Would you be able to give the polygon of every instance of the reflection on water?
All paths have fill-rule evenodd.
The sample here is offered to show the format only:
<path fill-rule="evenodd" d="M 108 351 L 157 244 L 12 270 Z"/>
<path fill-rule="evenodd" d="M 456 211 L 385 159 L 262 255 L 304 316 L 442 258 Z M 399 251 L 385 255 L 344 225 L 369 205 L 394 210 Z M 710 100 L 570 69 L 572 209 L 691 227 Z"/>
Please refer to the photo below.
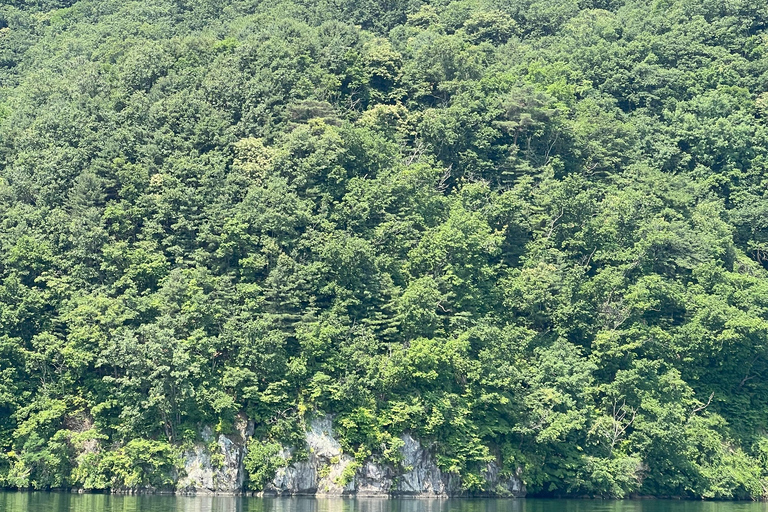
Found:
<path fill-rule="evenodd" d="M 647 500 L 631 501 L 569 500 L 540 500 L 534 499 L 512 500 L 482 499 L 379 499 L 369 498 L 351 499 L 329 498 L 249 498 L 204 496 L 196 497 L 85 495 L 60 493 L 0 493 L 0 512 L 768 512 L 768 503 L 748 503 Z"/>

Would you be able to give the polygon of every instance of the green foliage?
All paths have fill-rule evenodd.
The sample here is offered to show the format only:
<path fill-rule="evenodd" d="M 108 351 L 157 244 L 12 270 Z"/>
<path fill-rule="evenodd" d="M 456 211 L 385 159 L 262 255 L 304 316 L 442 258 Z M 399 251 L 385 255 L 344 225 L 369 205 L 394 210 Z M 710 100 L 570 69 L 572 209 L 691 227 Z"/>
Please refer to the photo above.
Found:
<path fill-rule="evenodd" d="M 402 470 L 403 434 L 410 434 L 429 447 L 442 470 L 460 478 L 467 492 L 489 492 L 484 476 L 491 461 L 507 476 L 520 474 L 531 494 L 618 497 L 645 495 L 723 499 L 764 499 L 768 473 L 768 198 L 765 187 L 768 168 L 768 16 L 760 2 L 577 0 L 221 0 L 29 0 L 0 5 L 0 487 L 23 488 L 169 488 L 178 476 L 178 452 L 206 426 L 233 436 L 244 416 L 256 425 L 245 462 L 252 489 L 261 489 L 285 463 L 280 446 L 293 446 L 293 460 L 304 459 L 303 430 L 311 414 L 332 413 L 344 452 L 356 455 L 337 482 L 346 485 L 368 457 Z"/>
<path fill-rule="evenodd" d="M 336 479 L 335 483 L 340 486 L 344 487 L 352 481 L 356 475 L 358 470 L 362 467 L 361 463 L 357 461 L 352 461 L 347 464 L 342 471 L 341 475 Z"/>
<path fill-rule="evenodd" d="M 137 439 L 133 439 L 123 447 L 117 450 L 105 452 L 98 464 L 98 471 L 105 476 L 111 488 L 142 488 L 146 487 L 161 488 L 166 488 L 174 484 L 174 473 L 177 469 L 178 463 L 178 456 L 175 449 L 166 442 Z"/>
<path fill-rule="evenodd" d="M 281 456 L 282 448 L 279 443 L 271 442 L 262 442 L 255 438 L 250 440 L 247 446 L 247 451 L 244 461 L 244 466 L 248 474 L 249 482 L 249 488 L 258 491 L 262 490 L 266 484 L 272 480 L 277 469 L 286 465 L 286 460 Z"/>

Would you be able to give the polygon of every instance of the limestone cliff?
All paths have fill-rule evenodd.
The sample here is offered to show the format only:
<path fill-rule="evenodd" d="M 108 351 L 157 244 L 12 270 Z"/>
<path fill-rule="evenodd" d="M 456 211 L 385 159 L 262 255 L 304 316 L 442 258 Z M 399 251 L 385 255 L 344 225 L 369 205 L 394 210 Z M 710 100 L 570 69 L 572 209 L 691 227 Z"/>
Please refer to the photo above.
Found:
<path fill-rule="evenodd" d="M 349 454 L 343 453 L 340 443 L 334 436 L 332 417 L 314 418 L 309 424 L 305 435 L 307 459 L 291 462 L 295 449 L 286 446 L 281 453 L 287 464 L 278 469 L 274 477 L 261 494 L 277 496 L 292 495 L 311 495 L 447 497 L 464 495 L 460 479 L 455 475 L 442 472 L 437 465 L 432 454 L 416 439 L 407 433 L 402 436 L 402 463 L 400 468 L 370 460 L 358 465 Z M 248 439 L 253 434 L 253 425 L 241 422 L 238 435 L 214 437 L 209 427 L 202 432 L 203 441 L 185 452 L 183 474 L 177 485 L 178 492 L 192 494 L 233 494 L 242 492 L 244 479 L 243 460 Z M 482 494 L 493 496 L 518 497 L 525 495 L 525 488 L 518 476 L 502 477 L 496 464 L 490 463 L 485 472 L 488 491 Z"/>
<path fill-rule="evenodd" d="M 310 495 L 315 494 L 336 495 L 440 497 L 464 495 L 460 479 L 455 475 L 443 473 L 438 467 L 431 453 L 409 434 L 403 434 L 402 465 L 405 471 L 369 459 L 351 472 L 347 469 L 355 462 L 352 457 L 342 452 L 339 442 L 334 438 L 331 417 L 312 420 L 305 436 L 309 455 L 308 460 L 294 463 L 278 470 L 276 476 L 264 491 L 264 495 Z M 525 488 L 518 476 L 502 477 L 496 465 L 491 463 L 485 473 L 488 491 L 486 495 L 519 497 L 525 495 Z M 285 456 L 291 455 L 286 449 Z"/>
<path fill-rule="evenodd" d="M 176 486 L 178 494 L 238 494 L 242 492 L 245 475 L 243 463 L 247 441 L 253 433 L 253 424 L 240 417 L 234 435 L 226 436 L 222 434 L 215 437 L 210 427 L 205 427 L 201 433 L 203 442 L 195 444 L 183 453 L 183 461 L 184 467 Z"/>

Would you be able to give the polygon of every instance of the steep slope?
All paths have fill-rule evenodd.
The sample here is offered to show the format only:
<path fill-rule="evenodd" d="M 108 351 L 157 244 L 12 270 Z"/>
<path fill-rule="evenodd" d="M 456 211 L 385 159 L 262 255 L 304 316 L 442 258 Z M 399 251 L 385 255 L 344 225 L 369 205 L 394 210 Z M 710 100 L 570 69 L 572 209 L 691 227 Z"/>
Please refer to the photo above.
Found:
<path fill-rule="evenodd" d="M 768 202 L 766 196 L 768 89 L 768 7 L 745 1 L 633 0 L 275 1 L 245 0 L 24 0 L 0 5 L 0 485 L 11 488 L 160 489 L 194 477 L 189 454 L 219 463 L 214 441 L 237 438 L 241 422 L 254 424 L 252 440 L 240 451 L 248 491 L 264 491 L 295 462 L 277 455 L 285 446 L 301 452 L 311 419 L 332 414 L 340 459 L 354 461 L 358 479 L 369 463 L 400 475 L 408 473 L 407 439 L 417 440 L 439 473 L 465 493 L 495 493 L 488 469 L 538 495 L 764 498 L 768 485 Z"/>

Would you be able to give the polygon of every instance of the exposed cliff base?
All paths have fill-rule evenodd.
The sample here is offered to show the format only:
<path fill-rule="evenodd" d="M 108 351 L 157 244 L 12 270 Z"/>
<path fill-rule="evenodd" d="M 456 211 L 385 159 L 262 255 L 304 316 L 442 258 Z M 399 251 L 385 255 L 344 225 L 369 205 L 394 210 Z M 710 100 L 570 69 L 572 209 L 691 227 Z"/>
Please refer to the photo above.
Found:
<path fill-rule="evenodd" d="M 440 471 L 431 453 L 409 434 L 403 434 L 402 459 L 401 469 L 371 460 L 367 460 L 358 465 L 350 455 L 343 452 L 340 444 L 334 435 L 331 417 L 315 418 L 310 422 L 305 434 L 307 459 L 291 463 L 293 447 L 284 447 L 281 455 L 286 462 L 286 466 L 278 468 L 273 478 L 258 495 L 266 496 L 311 495 L 383 497 L 393 496 L 434 497 L 466 496 L 459 477 Z M 214 437 L 209 428 L 202 432 L 203 441 L 184 453 L 184 474 L 178 479 L 177 492 L 187 494 L 242 494 L 245 477 L 244 459 L 248 439 L 252 433 L 252 425 L 243 424 L 236 435 Z M 525 486 L 517 476 L 501 477 L 497 464 L 490 463 L 485 473 L 487 491 L 481 495 L 505 497 L 521 497 L 525 495 Z"/>

